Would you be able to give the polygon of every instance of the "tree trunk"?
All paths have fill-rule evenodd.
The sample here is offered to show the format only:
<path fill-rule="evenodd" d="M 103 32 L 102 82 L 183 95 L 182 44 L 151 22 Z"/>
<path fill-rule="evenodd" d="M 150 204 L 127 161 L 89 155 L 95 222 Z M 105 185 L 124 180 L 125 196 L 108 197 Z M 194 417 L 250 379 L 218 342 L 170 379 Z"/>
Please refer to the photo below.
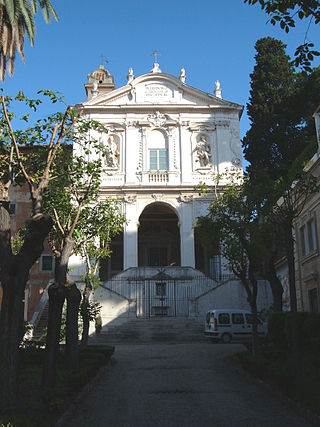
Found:
<path fill-rule="evenodd" d="M 12 277 L 7 280 L 2 280 L 3 294 L 2 307 L 0 321 L 0 375 L 1 379 L 0 394 L 0 413 L 10 412 L 14 412 L 18 404 L 18 374 L 19 346 L 22 326 L 21 323 L 21 311 L 23 306 L 24 288 L 21 284 L 19 277 Z"/>
<path fill-rule="evenodd" d="M 273 251 L 267 258 L 263 264 L 262 269 L 262 277 L 269 282 L 272 291 L 273 299 L 273 307 L 274 311 L 282 311 L 282 303 L 283 289 L 282 284 L 277 275 L 274 264 L 275 260 L 275 254 Z"/>
<path fill-rule="evenodd" d="M 42 382 L 42 386 L 54 386 L 56 379 L 56 372 L 57 358 L 59 347 L 61 325 L 61 321 L 63 306 L 66 296 L 66 287 L 58 283 L 54 283 L 48 288 L 49 300 L 49 306 L 48 319 L 46 343 L 46 349 L 44 363 Z"/>
<path fill-rule="evenodd" d="M 294 241 L 292 231 L 292 224 L 291 222 L 285 225 L 286 241 L 286 252 L 288 267 L 289 284 L 290 294 L 290 300 L 291 322 L 291 345 L 292 357 L 293 365 L 295 372 L 298 372 L 300 365 L 299 333 L 298 325 L 297 308 L 296 288 L 295 283 L 295 270 L 294 247 Z"/>
<path fill-rule="evenodd" d="M 249 300 L 251 310 L 252 314 L 252 352 L 253 356 L 256 356 L 258 349 L 259 345 L 258 340 L 258 333 L 257 326 L 258 322 L 257 315 L 257 302 L 256 304 L 257 297 L 258 287 L 256 278 L 254 272 L 254 270 L 250 262 L 249 271 L 249 277 L 251 288 L 251 294 Z"/>
<path fill-rule="evenodd" d="M 82 335 L 80 347 L 83 348 L 87 347 L 88 341 L 90 323 L 90 319 L 88 309 L 89 311 L 89 301 L 92 289 L 92 285 L 87 277 L 86 278 L 85 284 L 86 282 L 85 288 L 83 292 L 83 299 L 81 305 L 81 314 L 83 325 Z"/>
<path fill-rule="evenodd" d="M 46 355 L 43 370 L 43 386 L 49 386 L 55 383 L 56 379 L 56 361 L 58 353 L 60 337 L 61 321 L 63 303 L 66 297 L 67 299 L 69 277 L 68 276 L 68 262 L 73 250 L 74 243 L 72 239 L 67 237 L 64 242 L 63 249 L 60 258 L 56 258 L 55 275 L 55 283 L 52 289 L 52 302 L 49 295 L 49 306 L 48 329 L 46 345 Z M 78 352 L 77 348 L 73 351 Z"/>
<path fill-rule="evenodd" d="M 67 288 L 67 306 L 66 329 L 66 349 L 67 369 L 72 370 L 79 368 L 78 345 L 78 324 L 79 308 L 81 301 L 81 293 L 74 283 L 71 286 Z"/>
<path fill-rule="evenodd" d="M 3 297 L 0 318 L 0 376 L 1 380 L 0 391 L 0 413 L 13 411 L 17 405 L 18 385 L 18 373 L 19 345 L 21 337 L 23 325 L 23 306 L 24 292 L 30 269 L 34 263 L 40 256 L 43 250 L 43 243 L 52 225 L 51 219 L 42 215 L 33 218 L 29 224 L 27 234 L 23 245 L 17 256 L 11 253 L 10 236 L 10 218 L 8 213 L 2 202 L 0 209 L 0 279 L 3 291 Z"/>
<path fill-rule="evenodd" d="M 257 324 L 258 326 L 257 306 L 256 301 L 253 300 L 250 305 L 251 306 L 252 318 L 252 352 L 253 356 L 256 356 L 259 347 L 258 334 L 258 329 Z"/>

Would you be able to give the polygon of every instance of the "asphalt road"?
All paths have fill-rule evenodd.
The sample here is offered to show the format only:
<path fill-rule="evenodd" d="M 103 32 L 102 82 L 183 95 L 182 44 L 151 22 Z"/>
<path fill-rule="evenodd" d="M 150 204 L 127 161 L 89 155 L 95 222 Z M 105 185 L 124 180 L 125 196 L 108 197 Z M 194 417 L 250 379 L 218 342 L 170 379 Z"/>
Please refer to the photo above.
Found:
<path fill-rule="evenodd" d="M 77 407 L 64 427 L 159 427 L 192 427 L 196 426 L 233 427 L 269 426 L 274 427 L 305 427 L 312 425 L 299 415 L 276 395 L 263 387 L 256 381 L 239 373 L 224 359 L 230 353 L 243 350 L 244 346 L 233 344 L 229 345 L 206 343 L 166 344 L 117 345 L 113 362 L 105 368 L 97 385 Z"/>

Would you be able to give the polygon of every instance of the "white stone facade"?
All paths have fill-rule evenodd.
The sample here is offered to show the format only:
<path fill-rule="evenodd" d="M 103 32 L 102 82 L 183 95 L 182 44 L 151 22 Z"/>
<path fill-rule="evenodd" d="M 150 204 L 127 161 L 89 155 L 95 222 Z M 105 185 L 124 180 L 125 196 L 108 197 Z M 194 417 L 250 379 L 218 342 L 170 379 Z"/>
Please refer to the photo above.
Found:
<path fill-rule="evenodd" d="M 102 181 L 101 190 L 101 198 L 114 197 L 121 198 L 123 209 L 129 223 L 125 226 L 123 240 L 123 270 L 141 265 L 145 262 L 139 255 L 139 231 L 141 215 L 150 204 L 162 208 L 166 207 L 176 215 L 179 232 L 179 244 L 180 256 L 171 256 L 176 265 L 195 267 L 194 232 L 193 228 L 195 217 L 206 214 L 212 196 L 200 197 L 194 187 L 202 181 L 212 187 L 215 183 L 213 176 L 234 168 L 242 170 L 242 161 L 239 126 L 239 121 L 243 110 L 243 106 L 221 99 L 220 82 L 215 83 L 215 96 L 201 91 L 186 84 L 186 70 L 182 69 L 179 78 L 161 72 L 158 64 L 154 64 L 153 71 L 135 78 L 132 69 L 129 70 L 127 85 L 116 89 L 110 84 L 108 89 L 101 76 L 105 72 L 106 80 L 114 80 L 108 71 L 101 67 L 89 76 L 89 83 L 85 84 L 89 99 L 79 106 L 86 117 L 102 122 L 108 130 L 108 134 L 93 135 L 109 148 L 109 155 L 104 159 L 105 171 Z M 171 259 L 167 254 L 168 264 Z"/>

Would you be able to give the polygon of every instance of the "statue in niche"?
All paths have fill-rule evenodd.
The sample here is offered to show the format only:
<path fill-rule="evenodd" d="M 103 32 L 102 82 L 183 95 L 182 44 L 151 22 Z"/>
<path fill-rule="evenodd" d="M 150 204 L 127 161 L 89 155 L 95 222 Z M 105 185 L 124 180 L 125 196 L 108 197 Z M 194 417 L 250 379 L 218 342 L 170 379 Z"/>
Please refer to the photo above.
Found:
<path fill-rule="evenodd" d="M 119 158 L 120 156 L 118 146 L 114 136 L 112 134 L 108 139 L 108 152 L 106 157 L 106 161 L 107 167 L 112 168 L 118 168 L 119 166 Z"/>
<path fill-rule="evenodd" d="M 206 139 L 205 135 L 201 135 L 201 136 L 198 142 L 197 142 L 195 150 L 197 154 L 197 159 L 200 165 L 200 167 L 206 167 L 211 164 L 211 157 L 210 146 Z"/>

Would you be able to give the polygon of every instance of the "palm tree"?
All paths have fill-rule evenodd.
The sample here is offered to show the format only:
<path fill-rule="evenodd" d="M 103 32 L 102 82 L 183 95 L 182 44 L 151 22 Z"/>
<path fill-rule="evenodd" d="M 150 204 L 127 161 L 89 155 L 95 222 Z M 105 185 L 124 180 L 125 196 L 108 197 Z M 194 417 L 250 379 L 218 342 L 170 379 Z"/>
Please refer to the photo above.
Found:
<path fill-rule="evenodd" d="M 0 79 L 4 82 L 6 69 L 11 77 L 14 71 L 14 62 L 17 49 L 24 63 L 24 55 L 23 46 L 25 33 L 27 33 L 32 47 L 34 45 L 35 27 L 34 16 L 38 11 L 38 2 L 42 11 L 45 22 L 49 23 L 51 15 L 58 21 L 57 14 L 49 0 L 0 0 Z"/>

